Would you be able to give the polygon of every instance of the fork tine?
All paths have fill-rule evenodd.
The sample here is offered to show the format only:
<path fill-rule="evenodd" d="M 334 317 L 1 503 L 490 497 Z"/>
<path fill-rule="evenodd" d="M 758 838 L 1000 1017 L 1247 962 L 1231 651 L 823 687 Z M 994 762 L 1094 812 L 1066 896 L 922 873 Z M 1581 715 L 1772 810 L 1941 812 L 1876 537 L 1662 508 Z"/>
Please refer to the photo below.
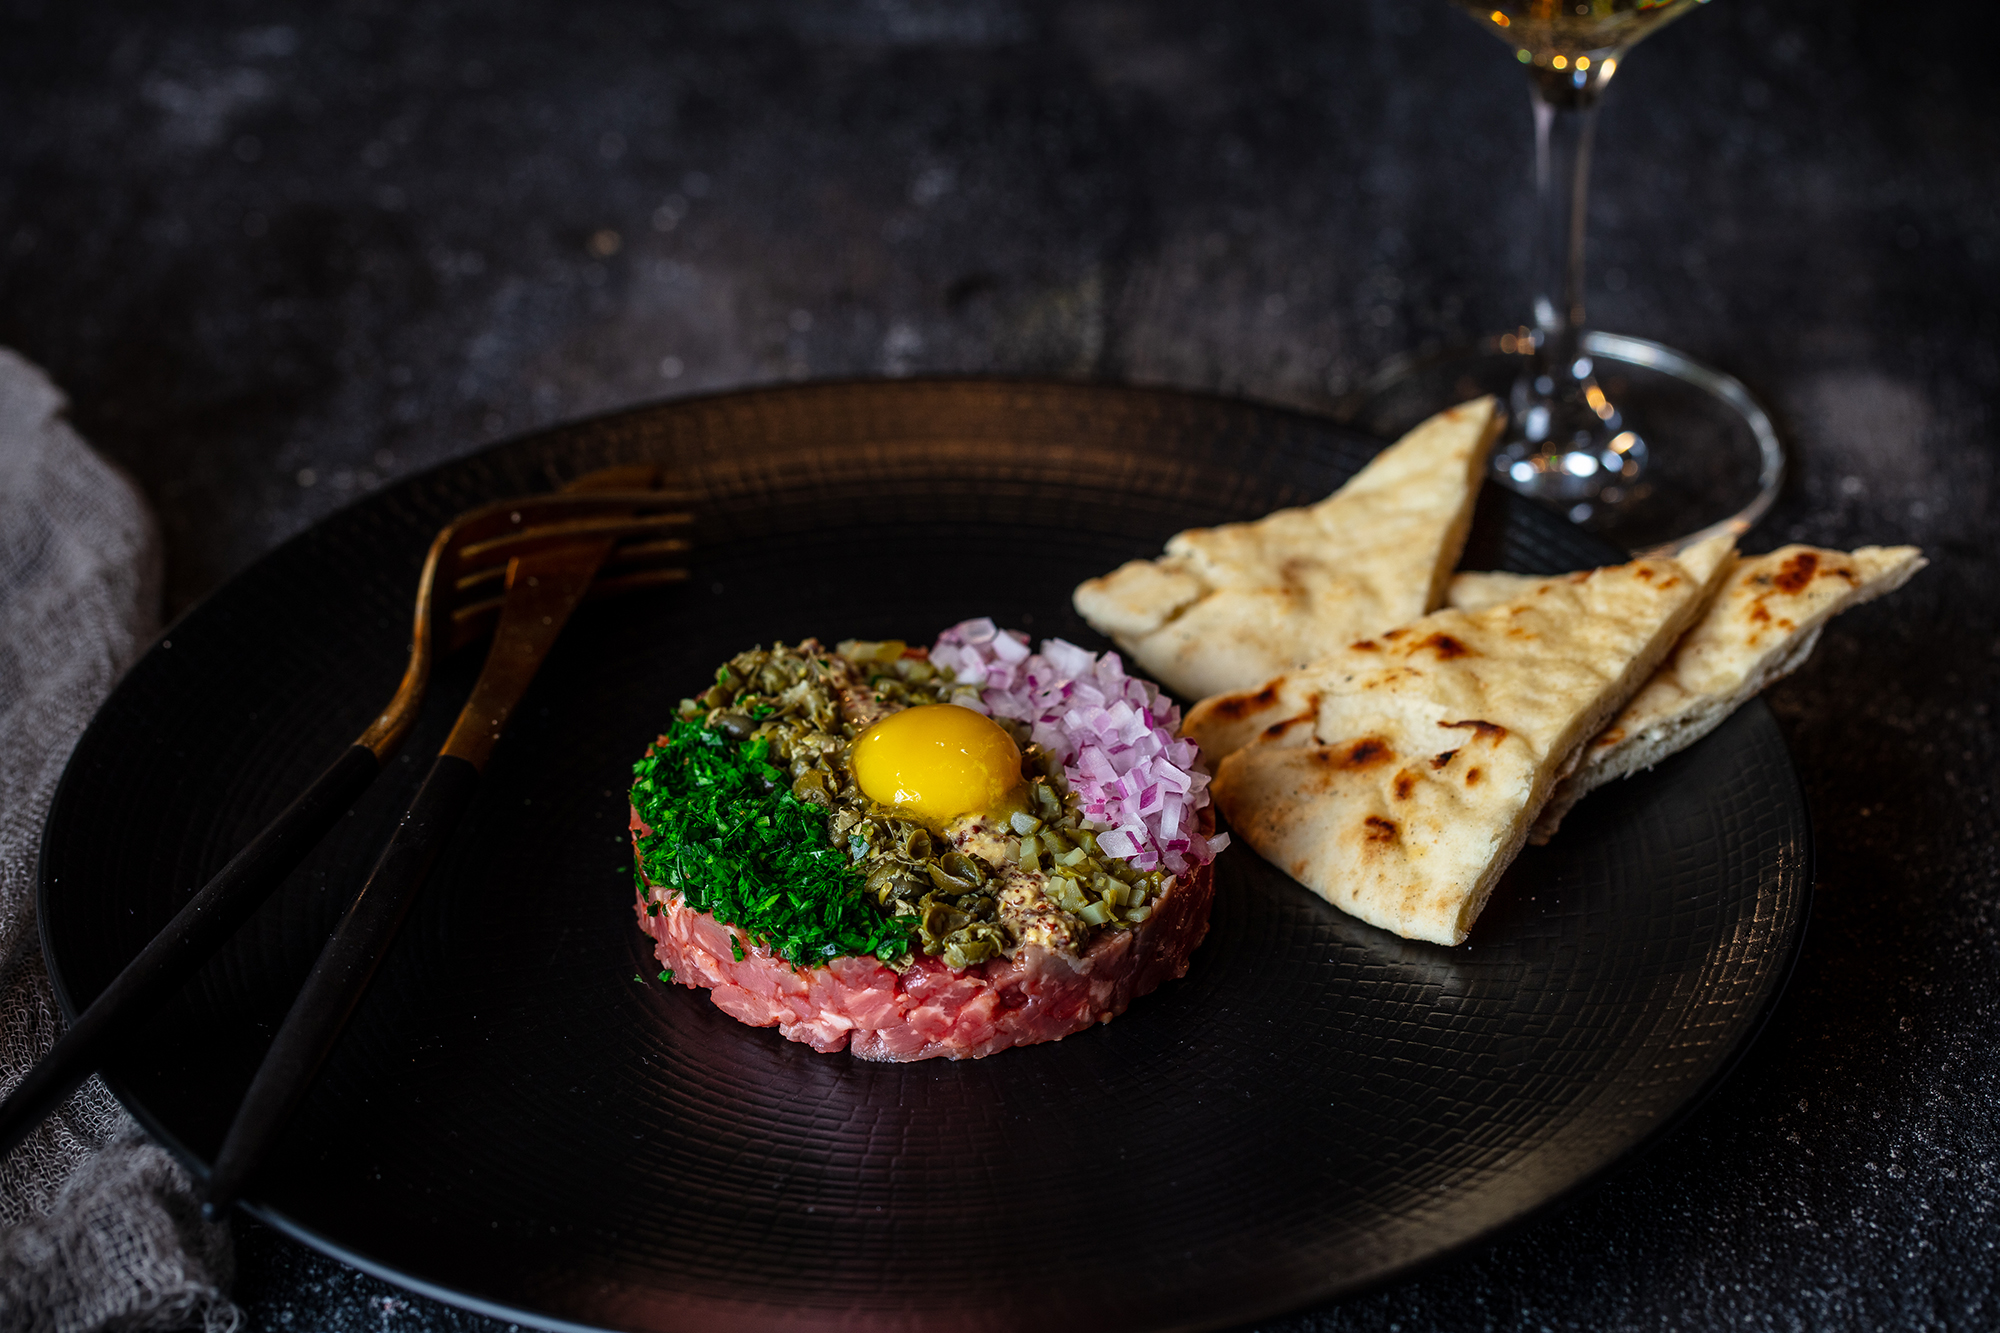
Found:
<path fill-rule="evenodd" d="M 600 575 L 588 589 L 587 599 L 595 601 L 633 591 L 685 582 L 692 576 L 685 566 L 664 566 L 650 569 L 634 569 Z M 491 631 L 504 599 L 503 595 L 498 594 L 459 606 L 450 613 L 447 651 L 455 651 L 477 641 Z"/>
<path fill-rule="evenodd" d="M 669 507 L 685 511 L 693 506 L 695 497 L 684 491 L 621 490 L 615 491 L 555 492 L 497 501 L 464 512 L 451 525 L 450 549 L 453 554 L 468 546 L 525 531 L 533 527 L 591 517 L 653 513 Z"/>
<path fill-rule="evenodd" d="M 620 542 L 607 562 L 607 568 L 663 555 L 684 553 L 693 549 L 693 543 L 685 538 L 671 537 L 640 540 L 646 535 L 642 531 L 633 538 Z M 454 587 L 461 592 L 469 591 L 504 578 L 506 560 L 497 560 L 455 580 Z M 506 549 L 503 555 L 525 554 L 560 541 Z"/>
<path fill-rule="evenodd" d="M 688 581 L 692 574 L 686 567 L 668 567 L 600 578 L 592 584 L 587 594 L 587 600 L 598 600 L 632 591 Z"/>
<path fill-rule="evenodd" d="M 610 572 L 643 574 L 646 578 L 629 586 L 652 586 L 685 578 L 685 573 L 637 569 L 647 561 L 687 551 L 687 540 L 665 534 L 691 526 L 696 519 L 687 509 L 694 497 L 683 489 L 649 489 L 661 476 L 650 464 L 590 473 L 562 491 L 497 502 L 463 514 L 454 526 L 455 537 L 442 555 L 438 583 L 441 598 L 434 624 L 446 649 L 455 651 L 490 631 L 502 600 L 502 586 L 510 561 L 578 542 L 613 537 L 618 543 L 607 563 Z"/>
<path fill-rule="evenodd" d="M 695 522 L 693 514 L 680 512 L 641 516 L 607 515 L 540 523 L 503 536 L 468 542 L 458 549 L 457 564 L 467 570 L 492 564 L 504 565 L 510 559 L 587 539 L 607 536 L 622 539 L 667 529 L 691 526 Z"/>
<path fill-rule="evenodd" d="M 634 539 L 613 548 L 613 554 L 603 563 L 587 594 L 593 600 L 630 591 L 686 581 L 691 576 L 686 568 L 669 562 L 693 549 L 685 537 L 652 537 L 662 526 L 640 518 L 609 526 L 631 532 Z M 502 562 L 463 576 L 454 582 L 455 604 L 443 620 L 449 626 L 448 649 L 454 651 L 489 632 L 504 600 L 504 576 L 510 562 Z M 507 540 L 503 550 L 509 557 L 576 544 L 580 537 L 579 527 L 553 524 L 549 529 L 532 529 Z M 607 525 L 597 520 L 582 526 L 582 535 L 603 537 Z"/>
<path fill-rule="evenodd" d="M 693 549 L 693 543 L 689 539 L 673 537 L 646 541 L 635 541 L 619 544 L 614 550 L 607 563 L 607 568 L 665 554 L 685 553 Z"/>
<path fill-rule="evenodd" d="M 615 547 L 607 565 L 623 566 L 664 555 L 684 553 L 692 548 L 692 543 L 681 537 L 655 537 L 650 534 L 688 524 L 686 515 L 668 515 L 611 523 L 601 520 L 534 528 L 506 538 L 479 543 L 470 560 L 459 562 L 471 571 L 460 574 L 449 583 L 456 603 L 465 606 L 467 596 L 487 594 L 503 580 L 508 563 L 514 557 L 528 555 L 610 532 L 626 534 Z"/>

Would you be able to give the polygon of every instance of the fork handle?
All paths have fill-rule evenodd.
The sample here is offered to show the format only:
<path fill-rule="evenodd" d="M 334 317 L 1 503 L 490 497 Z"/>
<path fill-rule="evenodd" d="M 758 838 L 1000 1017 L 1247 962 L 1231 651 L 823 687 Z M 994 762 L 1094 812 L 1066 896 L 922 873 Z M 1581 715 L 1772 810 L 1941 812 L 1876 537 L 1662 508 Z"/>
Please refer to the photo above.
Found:
<path fill-rule="evenodd" d="M 419 888 L 470 802 L 479 781 L 479 769 L 462 757 L 441 753 L 363 887 L 324 948 L 278 1032 L 231 1125 L 209 1175 L 203 1213 L 212 1219 L 224 1215 L 240 1195 L 244 1184 L 300 1105 L 395 937 Z"/>
<path fill-rule="evenodd" d="M 0 1157 L 4 1157 L 118 1049 L 250 917 L 378 775 L 382 763 L 372 749 L 356 743 L 203 886 L 77 1018 L 0 1105 Z"/>

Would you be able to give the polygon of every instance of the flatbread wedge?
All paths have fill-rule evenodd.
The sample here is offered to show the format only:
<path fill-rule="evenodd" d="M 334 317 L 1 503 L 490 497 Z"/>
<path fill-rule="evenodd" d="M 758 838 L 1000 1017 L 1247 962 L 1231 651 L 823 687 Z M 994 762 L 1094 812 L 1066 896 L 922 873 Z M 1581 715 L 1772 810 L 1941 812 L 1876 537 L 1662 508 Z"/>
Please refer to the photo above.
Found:
<path fill-rule="evenodd" d="M 1707 735 L 1740 706 L 1802 664 L 1814 648 L 1827 621 L 1840 612 L 1898 589 L 1927 563 L 1917 547 L 1863 547 L 1850 553 L 1792 544 L 1761 556 L 1737 559 L 1711 605 L 1632 701 L 1583 749 L 1576 770 L 1561 780 L 1530 835 L 1533 842 L 1547 842 L 1576 802 L 1599 786 L 1650 767 Z"/>
<path fill-rule="evenodd" d="M 1503 571 L 1460 571 L 1453 575 L 1448 584 L 1446 606 L 1467 611 L 1480 610 L 1515 598 L 1550 578 L 1560 578 L 1566 575 L 1529 575 Z"/>
<path fill-rule="evenodd" d="M 1091 625 L 1114 639 L 1140 668 L 1186 699 L 1254 686 L 1364 636 L 1404 623 L 1442 606 L 1449 575 L 1463 547 L 1486 458 L 1505 418 L 1491 397 L 1462 404 L 1424 422 L 1380 454 L 1330 497 L 1311 506 L 1277 511 L 1259 520 L 1177 533 L 1159 559 L 1134 561 L 1076 588 L 1073 603 Z"/>
<path fill-rule="evenodd" d="M 1576 574 L 1528 575 L 1502 571 L 1480 572 L 1460 571 L 1448 581 L 1446 605 L 1459 610 L 1475 611 L 1520 598 L 1541 584 L 1573 579 Z M 1712 597 L 1733 567 L 1736 559 L 1733 537 L 1713 536 L 1687 547 L 1674 557 L 1684 568 L 1693 573 L 1706 590 L 1705 597 Z"/>
<path fill-rule="evenodd" d="M 1213 765 L 1215 800 L 1238 833 L 1266 858 L 1339 908 L 1400 935 L 1452 945 L 1462 942 L 1574 753 L 1635 693 L 1698 612 L 1706 590 L 1702 580 L 1674 560 L 1655 558 L 1538 583 L 1519 598 L 1474 613 L 1447 609 L 1342 649 L 1256 689 L 1206 699 L 1191 712 L 1184 727 Z"/>

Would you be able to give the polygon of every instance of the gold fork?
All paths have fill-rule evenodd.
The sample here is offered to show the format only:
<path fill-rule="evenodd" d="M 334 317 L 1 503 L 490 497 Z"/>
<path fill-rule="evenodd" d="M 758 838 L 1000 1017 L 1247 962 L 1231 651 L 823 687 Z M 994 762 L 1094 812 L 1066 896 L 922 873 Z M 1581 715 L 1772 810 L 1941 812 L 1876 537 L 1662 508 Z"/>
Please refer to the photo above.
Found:
<path fill-rule="evenodd" d="M 435 536 L 420 574 L 410 655 L 394 698 L 345 753 L 221 869 L 112 981 L 0 1104 L 0 1157 L 10 1151 L 87 1077 L 140 1030 L 148 1017 L 242 925 L 371 783 L 415 722 L 435 658 L 480 637 L 505 617 L 515 568 L 526 568 L 532 591 L 544 568 L 575 596 L 603 595 L 684 580 L 686 569 L 667 563 L 687 550 L 685 495 L 662 488 L 658 469 L 639 465 L 585 474 L 560 491 L 495 502 L 461 514 Z M 486 758 L 478 737 L 453 732 L 460 753 L 477 766 Z M 491 714 L 489 696 L 487 750 L 506 713 Z M 588 573 L 578 577 L 580 551 L 589 551 Z M 548 609 L 556 630 L 569 612 Z M 531 676 L 540 654 L 519 660 Z"/>

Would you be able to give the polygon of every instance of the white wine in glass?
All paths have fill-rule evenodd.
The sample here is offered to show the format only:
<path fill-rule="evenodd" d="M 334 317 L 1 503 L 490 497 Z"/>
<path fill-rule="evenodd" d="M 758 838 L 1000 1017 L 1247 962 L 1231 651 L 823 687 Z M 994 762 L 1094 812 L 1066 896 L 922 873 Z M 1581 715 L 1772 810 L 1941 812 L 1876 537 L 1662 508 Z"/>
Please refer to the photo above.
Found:
<path fill-rule="evenodd" d="M 1506 0 L 1499 4 L 1452 1 L 1514 49 L 1519 62 L 1552 72 L 1588 75 L 1595 66 L 1604 78 L 1610 77 L 1601 65 L 1668 22 L 1707 0 L 1588 0 L 1584 3 L 1555 3 L 1550 0 Z"/>

